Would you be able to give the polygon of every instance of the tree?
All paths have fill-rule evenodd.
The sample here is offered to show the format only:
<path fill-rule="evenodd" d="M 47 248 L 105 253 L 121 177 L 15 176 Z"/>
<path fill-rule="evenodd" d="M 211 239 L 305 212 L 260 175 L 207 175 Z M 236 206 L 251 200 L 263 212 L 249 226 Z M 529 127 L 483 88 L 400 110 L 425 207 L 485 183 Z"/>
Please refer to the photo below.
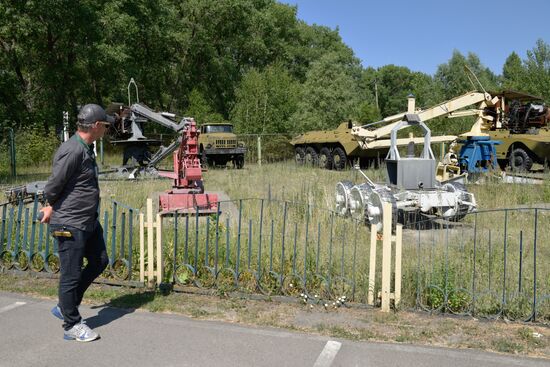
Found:
<path fill-rule="evenodd" d="M 315 129 L 330 129 L 335 127 L 344 120 L 348 120 L 358 115 L 359 105 L 366 99 L 360 88 L 360 70 L 357 62 L 351 63 L 336 53 L 328 53 L 318 61 L 312 64 L 306 76 L 306 80 L 302 87 L 302 94 L 297 110 L 292 119 L 295 131 L 305 131 Z"/>
<path fill-rule="evenodd" d="M 11 81 L 7 87 L 13 91 L 21 107 L 16 109 L 9 109 L 10 119 L 14 119 L 19 127 L 31 124 L 40 124 L 47 128 L 55 124 L 61 125 L 62 111 L 76 108 L 75 90 L 82 79 L 82 69 L 79 60 L 82 50 L 79 46 L 84 39 L 93 44 L 97 39 L 97 28 L 93 27 L 96 19 L 94 10 L 102 3 L 87 1 L 75 2 L 67 0 L 46 0 L 42 1 L 23 1 L 0 4 L 0 42 L 2 70 L 6 70 L 6 74 Z"/>
<path fill-rule="evenodd" d="M 378 109 L 373 103 L 368 101 L 363 101 L 365 102 L 360 103 L 357 114 L 357 121 L 361 124 L 365 124 L 373 122 L 378 121 L 382 118 Z"/>
<path fill-rule="evenodd" d="M 503 88 L 506 89 L 516 90 L 520 91 L 524 89 L 523 83 L 525 76 L 526 71 L 522 64 L 520 57 L 513 51 L 508 57 L 505 62 L 503 66 L 502 83 Z"/>
<path fill-rule="evenodd" d="M 235 124 L 236 130 L 242 133 L 283 133 L 294 132 L 289 120 L 296 110 L 299 93 L 299 85 L 281 65 L 272 65 L 261 71 L 254 69 L 249 70 L 244 76 L 236 92 L 236 102 L 231 113 L 231 118 Z"/>
<path fill-rule="evenodd" d="M 469 53 L 466 59 L 459 51 L 455 50 L 451 58 L 447 63 L 439 65 L 434 78 L 442 92 L 445 99 L 450 99 L 472 90 L 480 90 L 480 87 L 473 77 L 466 71 L 466 65 L 472 71 L 486 90 L 496 89 L 498 85 L 497 77 L 487 68 L 483 66 L 478 56 L 473 53 Z"/>
<path fill-rule="evenodd" d="M 184 116 L 193 117 L 198 124 L 209 123 L 217 123 L 224 122 L 224 119 L 222 115 L 213 111 L 213 109 L 210 104 L 199 90 L 193 89 L 189 96 L 189 105 Z"/>
<path fill-rule="evenodd" d="M 527 51 L 527 58 L 524 62 L 526 70 L 526 78 L 525 83 L 527 91 L 543 98 L 547 101 L 550 101 L 550 45 L 545 42 L 540 38 L 533 49 Z"/>

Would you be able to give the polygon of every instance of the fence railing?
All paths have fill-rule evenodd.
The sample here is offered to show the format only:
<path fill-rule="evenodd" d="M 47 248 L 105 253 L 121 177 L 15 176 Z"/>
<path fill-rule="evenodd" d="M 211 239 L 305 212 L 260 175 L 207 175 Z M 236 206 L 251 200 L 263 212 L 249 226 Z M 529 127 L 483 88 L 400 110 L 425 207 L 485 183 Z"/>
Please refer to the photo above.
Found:
<path fill-rule="evenodd" d="M 461 223 L 424 221 L 411 221 L 404 235 L 404 258 L 403 269 L 405 288 L 403 298 L 404 304 L 413 305 L 424 310 L 494 318 L 499 317 L 529 321 L 550 320 L 550 223 L 550 210 L 534 208 L 530 209 L 502 209 L 478 212 L 468 215 Z"/>
<path fill-rule="evenodd" d="M 238 290 L 268 294 L 294 295 L 300 293 L 306 293 L 319 299 L 345 295 L 348 299 L 366 303 L 368 288 L 368 247 L 360 244 L 369 242 L 369 231 L 363 224 L 337 216 L 333 212 L 305 204 L 263 199 L 240 199 L 242 200 L 219 202 L 218 207 L 220 215 L 202 218 L 198 213 L 163 217 L 163 228 L 171 228 L 163 233 L 166 279 L 174 282 L 176 286 L 193 285 L 199 287 L 216 287 L 225 291 Z"/>
<path fill-rule="evenodd" d="M 7 270 L 12 269 L 23 271 L 28 270 L 38 273 L 47 273 L 54 274 L 59 271 L 59 261 L 57 240 L 50 235 L 49 225 L 41 223 L 37 218 L 41 205 L 36 198 L 32 203 L 21 201 L 11 204 L 7 203 L 0 205 L 0 266 Z M 138 232 L 137 219 L 139 211 L 116 201 L 110 201 L 108 207 L 98 212 L 109 257 L 109 265 L 100 280 L 110 282 L 122 282 L 132 283 L 135 279 L 137 249 L 135 245 Z"/>
<path fill-rule="evenodd" d="M 218 202 L 218 215 L 201 216 L 196 213 L 159 217 L 143 222 L 143 213 L 113 200 L 100 216 L 109 253 L 110 265 L 100 281 L 122 284 L 145 285 L 145 265 L 151 270 L 147 280 L 174 284 L 175 289 L 190 287 L 212 288 L 224 293 L 236 290 L 243 292 L 295 296 L 301 293 L 318 302 L 340 299 L 345 296 L 348 301 L 363 304 L 375 304 L 392 290 L 381 287 L 382 267 L 373 268 L 372 261 L 381 263 L 383 252 L 380 247 L 382 240 L 364 223 L 341 217 L 329 210 L 308 204 L 271 199 L 252 198 Z M 550 210 L 541 207 L 482 211 L 467 215 L 461 222 L 448 222 L 422 218 L 408 218 L 402 232 L 402 276 L 397 275 L 402 285 L 398 307 L 481 317 L 538 321 L 550 319 Z M 44 273 L 55 273 L 60 269 L 56 242 L 48 233 L 48 227 L 35 219 L 41 204 L 34 202 L 0 206 L 0 267 Z M 156 249 L 151 236 L 146 247 L 144 227 L 157 236 Z"/>

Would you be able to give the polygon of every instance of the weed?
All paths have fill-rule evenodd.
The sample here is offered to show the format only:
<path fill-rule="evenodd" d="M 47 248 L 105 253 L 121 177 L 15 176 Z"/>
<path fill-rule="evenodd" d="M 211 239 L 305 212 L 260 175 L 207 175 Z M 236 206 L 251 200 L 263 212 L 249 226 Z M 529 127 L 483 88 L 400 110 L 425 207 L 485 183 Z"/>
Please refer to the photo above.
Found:
<path fill-rule="evenodd" d="M 505 338 L 501 338 L 499 337 L 491 341 L 491 345 L 493 349 L 499 352 L 506 353 L 518 353 L 523 351 L 523 346 L 515 342 Z"/>

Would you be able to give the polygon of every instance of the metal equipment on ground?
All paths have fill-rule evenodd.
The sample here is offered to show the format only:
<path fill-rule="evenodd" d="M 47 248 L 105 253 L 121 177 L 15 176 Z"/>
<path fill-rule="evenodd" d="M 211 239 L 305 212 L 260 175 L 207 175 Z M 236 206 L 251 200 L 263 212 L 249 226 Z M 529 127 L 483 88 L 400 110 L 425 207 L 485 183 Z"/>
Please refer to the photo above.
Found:
<path fill-rule="evenodd" d="M 534 163 L 545 164 L 550 158 L 550 109 L 543 104 L 540 98 L 516 91 L 488 92 L 479 84 L 481 91 L 472 91 L 425 109 L 416 109 L 414 96 L 409 96 L 407 112 L 390 116 L 376 122 L 361 126 L 357 126 L 350 122 L 341 124 L 337 129 L 325 131 L 313 131 L 302 134 L 291 141 L 295 148 L 296 163 L 316 165 L 322 168 L 342 170 L 349 164 L 359 161 L 362 166 L 366 166 L 368 162 L 386 156 L 391 142 L 387 137 L 396 124 L 402 120 L 406 113 L 417 113 L 423 122 L 440 117 L 452 118 L 457 117 L 475 116 L 476 119 L 470 131 L 461 135 L 460 139 L 465 148 L 459 153 L 461 169 L 471 173 L 485 172 L 498 168 L 496 162 L 503 169 L 509 166 L 515 170 L 529 171 Z M 432 138 L 432 142 L 449 142 L 455 140 L 457 136 L 438 136 Z M 409 144 L 410 139 L 398 139 L 396 144 L 400 146 Z"/>
<path fill-rule="evenodd" d="M 118 103 L 113 103 L 108 108 L 108 113 L 116 114 L 117 118 L 108 131 L 111 144 L 123 147 L 123 154 L 122 167 L 116 170 L 131 179 L 140 174 L 148 176 L 156 176 L 156 168 L 159 163 L 176 149 L 179 144 L 177 139 L 167 146 L 163 146 L 161 139 L 152 139 L 145 136 L 144 132 L 147 122 L 152 122 L 177 133 L 181 132 L 183 119 L 179 124 L 175 122 L 176 115 L 168 112 L 155 112 L 139 102 L 137 86 L 132 78 L 128 85 L 128 106 Z M 244 166 L 244 156 L 247 150 L 243 142 L 237 140 L 236 135 L 232 132 L 233 126 L 229 123 L 218 123 L 216 124 L 203 124 L 200 128 L 201 133 L 198 141 L 199 155 L 203 168 L 209 165 L 224 165 L 231 161 L 238 170 Z M 135 88 L 135 95 L 136 103 L 132 103 L 130 94 L 132 84 Z M 155 147 L 156 153 L 152 153 L 151 147 Z"/>
<path fill-rule="evenodd" d="M 22 185 L 13 187 L 6 188 L 4 192 L 8 203 L 13 203 L 11 204 L 22 202 L 26 203 L 31 202 L 35 200 L 35 197 L 40 203 L 45 203 L 46 199 L 45 200 L 44 189 L 47 181 L 35 181 L 27 184 Z"/>
<path fill-rule="evenodd" d="M 496 157 L 496 146 L 502 143 L 499 141 L 492 140 L 487 136 L 480 136 L 476 137 L 472 136 L 464 140 L 459 140 L 458 142 L 461 146 L 458 158 L 457 164 L 462 172 L 475 173 L 485 173 L 499 169 L 498 168 Z"/>
<path fill-rule="evenodd" d="M 463 184 L 457 181 L 438 182 L 435 178 L 435 159 L 430 146 L 431 140 L 431 132 L 417 114 L 405 114 L 403 120 L 392 127 L 390 148 L 386 158 L 388 178 L 386 184 L 375 183 L 363 174 L 366 182 L 355 185 L 348 181 L 338 182 L 336 186 L 336 211 L 342 215 L 350 215 L 357 219 L 376 225 L 377 229 L 381 231 L 384 213 L 382 207 L 383 202 L 391 203 L 393 211 L 391 215 L 396 215 L 398 222 L 403 223 L 407 217 L 421 215 L 427 218 L 441 218 L 454 221 L 460 220 L 467 214 L 477 209 L 474 195 L 468 192 Z M 405 157 L 401 157 L 398 149 L 397 138 L 397 131 L 410 126 L 419 126 L 424 132 L 423 150 L 419 158 L 409 154 Z"/>
<path fill-rule="evenodd" d="M 199 157 L 198 142 L 199 131 L 197 129 L 195 121 L 191 118 L 187 118 L 182 121 L 183 127 L 183 131 L 182 135 L 179 139 L 179 148 L 173 154 L 173 158 L 174 172 L 169 172 L 159 171 L 160 176 L 173 179 L 173 184 L 172 189 L 164 193 L 159 196 L 159 211 L 163 214 L 169 214 L 177 211 L 180 213 L 198 213 L 202 215 L 217 213 L 217 209 L 218 199 L 217 194 L 205 192 L 202 177 L 202 170 Z"/>

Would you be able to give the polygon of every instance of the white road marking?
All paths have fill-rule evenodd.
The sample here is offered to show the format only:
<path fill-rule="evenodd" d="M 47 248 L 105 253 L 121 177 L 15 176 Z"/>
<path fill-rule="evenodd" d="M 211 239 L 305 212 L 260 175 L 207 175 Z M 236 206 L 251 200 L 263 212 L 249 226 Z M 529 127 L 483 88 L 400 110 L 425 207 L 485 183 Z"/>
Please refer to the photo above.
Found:
<path fill-rule="evenodd" d="M 313 367 L 329 367 L 332 363 L 338 352 L 341 347 L 341 343 L 336 341 L 328 341 L 325 346 L 321 353 L 318 357 Z"/>
<path fill-rule="evenodd" d="M 26 304 L 26 302 L 16 302 L 13 304 L 9 305 L 2 308 L 0 308 L 0 313 L 6 312 L 16 308 L 22 306 Z"/>

